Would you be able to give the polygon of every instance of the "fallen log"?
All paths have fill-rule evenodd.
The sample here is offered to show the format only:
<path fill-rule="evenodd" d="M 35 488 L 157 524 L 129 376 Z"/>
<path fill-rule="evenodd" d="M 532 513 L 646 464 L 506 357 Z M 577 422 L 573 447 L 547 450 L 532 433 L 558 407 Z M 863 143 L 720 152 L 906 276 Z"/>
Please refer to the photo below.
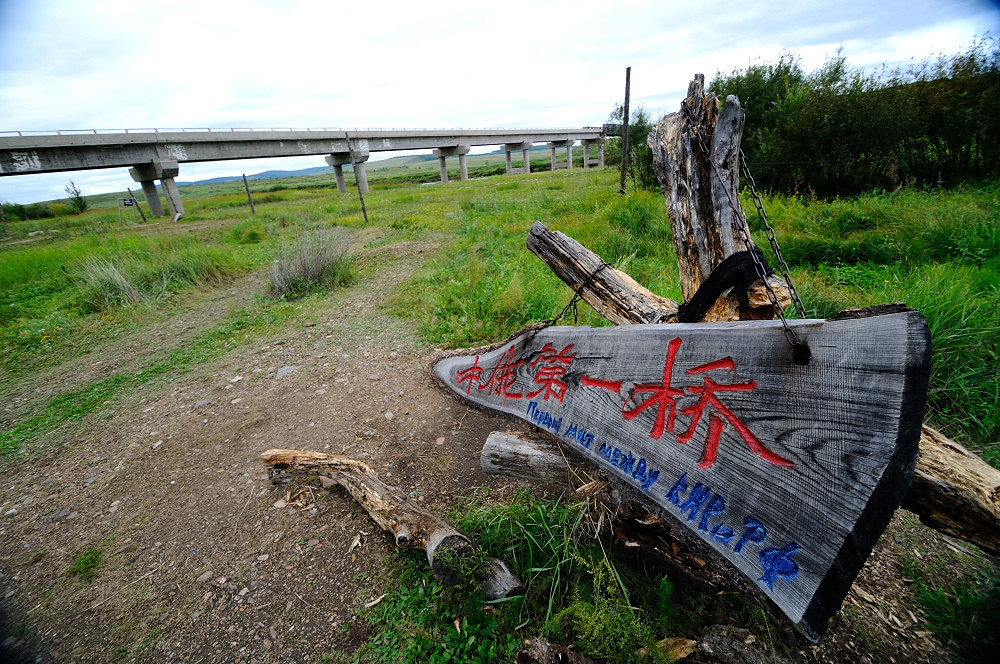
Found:
<path fill-rule="evenodd" d="M 902 506 L 918 515 L 924 524 L 947 535 L 968 541 L 995 556 L 1000 556 L 1000 471 L 985 463 L 980 457 L 926 425 L 921 430 L 919 457 L 911 487 L 904 497 Z"/>
<path fill-rule="evenodd" d="M 481 469 L 487 474 L 502 475 L 523 479 L 561 485 L 570 485 L 575 477 L 579 477 L 581 465 L 578 461 L 574 463 L 552 439 L 542 434 L 532 434 L 516 431 L 495 431 L 488 435 L 480 456 Z"/>
<path fill-rule="evenodd" d="M 413 504 L 397 489 L 382 482 L 371 467 L 363 462 L 345 456 L 286 449 L 270 449 L 261 454 L 262 460 L 272 474 L 284 471 L 305 471 L 326 473 L 364 507 L 375 523 L 392 535 L 398 548 L 416 548 L 425 550 L 433 575 L 444 583 L 454 584 L 466 581 L 475 581 L 481 584 L 487 599 L 498 599 L 522 592 L 524 587 L 503 561 L 487 556 L 482 556 L 473 541 L 446 521 Z"/>
<path fill-rule="evenodd" d="M 920 434 L 919 451 L 913 483 L 904 496 L 903 507 L 917 514 L 927 526 L 976 545 L 993 555 L 1000 555 L 1000 472 L 959 444 L 927 426 L 923 426 Z M 632 311 L 639 302 L 650 310 L 648 317 L 655 320 L 655 301 L 649 299 L 644 289 L 634 294 L 624 285 L 615 292 L 615 298 L 594 308 L 600 313 L 620 307 L 623 312 Z M 562 240 L 549 240 L 550 236 L 565 236 L 561 233 L 553 233 L 537 221 L 532 228 L 528 249 L 541 243 L 570 247 L 574 246 Z M 571 283 L 576 275 L 564 273 L 565 266 L 573 261 L 561 257 L 557 260 L 546 260 L 553 253 L 535 251 L 537 255 L 566 283 Z M 666 322 L 676 315 L 676 306 L 662 306 L 659 318 Z M 616 323 L 633 322 L 624 314 L 605 317 Z M 751 291 L 751 302 L 767 303 L 766 297 Z M 583 249 L 594 256 L 599 264 L 601 259 L 587 249 Z"/>
<path fill-rule="evenodd" d="M 608 264 L 574 239 L 561 233 L 552 233 L 540 222 L 535 222 L 527 238 L 527 247 L 546 263 L 572 289 L 605 318 L 616 324 L 677 322 L 677 303 L 657 295 L 644 288 L 628 275 Z"/>

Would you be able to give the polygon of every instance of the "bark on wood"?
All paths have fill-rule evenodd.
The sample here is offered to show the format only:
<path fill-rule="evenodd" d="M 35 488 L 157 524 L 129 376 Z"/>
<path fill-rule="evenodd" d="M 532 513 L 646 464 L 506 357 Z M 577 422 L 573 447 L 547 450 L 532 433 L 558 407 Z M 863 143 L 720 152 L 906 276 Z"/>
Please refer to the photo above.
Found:
<path fill-rule="evenodd" d="M 607 264 L 596 254 L 563 233 L 550 231 L 544 224 L 536 221 L 529 232 L 526 243 L 528 248 L 544 262 L 575 292 L 579 292 L 582 298 L 603 316 L 615 324 L 676 322 L 677 303 L 654 294 L 640 285 L 625 273 Z"/>
<path fill-rule="evenodd" d="M 969 541 L 995 556 L 1000 556 L 1000 471 L 985 463 L 979 457 L 935 430 L 926 426 L 922 429 L 920 453 L 912 485 L 904 498 L 903 507 L 917 514 L 923 523 L 945 534 Z"/>
<path fill-rule="evenodd" d="M 542 434 L 532 434 L 516 431 L 495 431 L 488 435 L 481 453 L 481 469 L 487 474 L 511 476 L 517 478 L 563 485 L 571 484 L 574 478 L 580 475 L 577 469 L 581 465 L 571 461 L 556 444 Z"/>
<path fill-rule="evenodd" d="M 973 543 L 994 555 L 1000 555 L 1000 472 L 960 445 L 924 425 L 921 432 L 920 451 L 913 483 L 904 498 L 903 506 L 919 515 L 925 524 L 944 533 Z M 632 289 L 633 280 L 622 273 L 624 278 L 618 280 L 612 296 L 595 304 L 585 296 L 585 300 L 607 319 L 617 324 L 639 322 L 676 322 L 676 308 L 675 303 L 663 304 L 645 288 Z M 529 236 L 539 242 L 550 235 L 557 236 L 557 241 L 544 240 L 570 253 L 555 260 L 552 251 L 533 251 L 566 282 L 572 285 L 572 278 L 563 277 L 567 266 L 586 260 L 591 264 L 600 264 L 600 259 L 577 242 L 560 233 L 552 233 L 536 222 Z M 590 293 L 591 297 L 603 297 L 608 289 L 599 289 Z M 751 306 L 756 301 L 766 304 L 766 299 L 751 293 Z M 632 312 L 641 310 L 646 320 L 638 320 Z M 578 259 L 576 255 L 591 254 Z"/>
<path fill-rule="evenodd" d="M 425 549 L 434 576 L 445 583 L 453 584 L 466 580 L 465 574 L 476 567 L 478 556 L 474 542 L 446 521 L 414 505 L 397 489 L 382 482 L 370 466 L 349 457 L 305 451 L 282 449 L 271 449 L 262 454 L 262 461 L 271 470 L 305 471 L 326 473 L 360 503 L 379 526 L 393 535 L 397 547 Z M 494 558 L 485 557 L 484 569 L 476 571 L 476 580 L 481 582 L 487 599 L 506 597 L 523 590 L 521 583 L 510 571 L 504 562 Z"/>
<path fill-rule="evenodd" d="M 736 96 L 729 96 L 720 112 L 716 95 L 704 92 L 704 75 L 698 74 L 690 84 L 687 98 L 683 103 L 687 110 L 665 116 L 649 136 L 648 143 L 654 154 L 654 168 L 664 194 L 678 258 L 681 290 L 684 301 L 689 301 L 716 266 L 729 256 L 746 248 L 735 228 L 741 228 L 749 238 L 749 229 L 739 206 L 739 150 L 744 121 L 744 112 Z M 705 316 L 704 321 L 772 318 L 776 316 L 765 295 L 762 304 L 766 311 L 739 312 L 734 296 L 720 297 L 716 307 Z M 791 303 L 788 291 L 782 280 L 772 276 L 768 280 L 783 307 Z M 763 295 L 763 284 L 757 286 Z M 708 154 L 701 148 L 708 147 Z"/>

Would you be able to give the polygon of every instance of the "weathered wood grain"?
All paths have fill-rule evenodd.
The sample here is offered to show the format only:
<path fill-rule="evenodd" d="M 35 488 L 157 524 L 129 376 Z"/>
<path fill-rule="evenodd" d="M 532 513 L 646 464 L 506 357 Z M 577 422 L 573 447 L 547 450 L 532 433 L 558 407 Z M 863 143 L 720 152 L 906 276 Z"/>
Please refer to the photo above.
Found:
<path fill-rule="evenodd" d="M 453 584 L 466 580 L 465 575 L 478 561 L 475 544 L 464 534 L 455 529 L 450 523 L 413 504 L 397 489 L 382 482 L 372 468 L 365 463 L 346 456 L 287 449 L 270 449 L 261 454 L 262 460 L 269 469 L 293 471 L 324 472 L 347 490 L 350 495 L 362 505 L 376 524 L 393 535 L 397 548 L 420 548 L 426 551 L 431 570 L 438 579 L 445 583 Z M 496 599 L 509 596 L 522 590 L 521 583 L 510 571 L 504 562 L 490 557 L 484 557 L 484 566 L 477 573 L 487 599 Z"/>
<path fill-rule="evenodd" d="M 948 535 L 969 541 L 995 556 L 1000 556 L 1000 471 L 987 464 L 978 456 L 926 425 L 922 430 L 918 460 L 913 481 L 903 500 L 903 507 L 917 514 L 923 523 Z"/>
<path fill-rule="evenodd" d="M 909 484 L 915 462 L 929 363 L 929 335 L 920 313 L 908 312 L 844 321 L 794 321 L 797 334 L 813 348 L 814 360 L 806 367 L 793 364 L 780 324 L 772 321 L 683 325 L 647 325 L 612 328 L 553 327 L 532 331 L 489 353 L 441 359 L 433 366 L 437 377 L 465 400 L 523 419 L 559 437 L 610 474 L 625 481 L 701 537 L 706 544 L 755 583 L 806 634 L 816 639 L 843 597 Z"/>
<path fill-rule="evenodd" d="M 640 285 L 628 275 L 607 264 L 596 254 L 565 234 L 551 231 L 543 223 L 535 221 L 526 239 L 527 248 L 542 260 L 575 292 L 580 292 L 582 298 L 603 316 L 615 324 L 676 322 L 677 303 L 657 295 Z"/>
<path fill-rule="evenodd" d="M 729 96 L 721 109 L 717 97 L 704 91 L 704 75 L 698 74 L 691 82 L 684 104 L 688 110 L 665 115 L 649 135 L 648 144 L 653 151 L 654 167 L 665 199 L 679 265 L 679 280 L 684 301 L 689 301 L 719 263 L 732 254 L 747 249 L 735 229 L 740 227 L 749 236 L 749 229 L 743 215 L 734 213 L 730 200 L 739 208 L 739 153 L 745 115 L 736 96 Z M 768 319 L 776 316 L 761 285 L 758 281 L 757 306 L 751 305 L 752 312 L 740 312 L 734 296 L 723 296 L 702 320 L 707 322 L 742 319 Z M 782 306 L 790 304 L 789 292 L 782 279 L 771 276 L 768 281 Z M 698 141 L 693 125 L 702 136 L 702 141 Z M 707 154 L 702 148 L 702 142 L 709 149 Z"/>
<path fill-rule="evenodd" d="M 903 506 L 919 515 L 925 524 L 946 534 L 974 543 L 994 555 L 1000 555 L 1000 472 L 956 442 L 925 425 L 921 430 L 920 449 L 914 483 L 906 495 Z M 585 296 L 585 300 L 609 320 L 618 324 L 644 322 L 630 312 L 639 310 L 648 321 L 676 321 L 676 303 L 658 304 L 656 296 L 640 286 L 633 292 L 629 286 L 634 280 L 629 277 L 618 281 L 612 298 L 594 303 Z M 564 234 L 550 231 L 537 221 L 531 232 L 535 242 L 558 244 L 565 252 L 580 251 L 592 254 L 586 260 L 600 266 L 600 258 Z M 759 281 L 749 292 L 753 318 L 766 318 L 773 313 Z M 554 251 L 534 251 L 561 278 L 572 287 L 573 276 L 563 277 L 564 265 L 574 265 L 575 259 L 571 257 L 552 258 Z M 738 316 L 736 298 L 721 298 L 713 311 L 725 320 L 736 320 Z M 899 309 L 895 307 L 843 311 L 838 317 L 863 317 Z M 601 292 L 588 293 L 593 299 Z M 724 300 L 729 312 L 721 309 Z"/>
<path fill-rule="evenodd" d="M 487 474 L 500 474 L 512 477 L 556 484 L 570 484 L 574 475 L 575 467 L 554 442 L 539 434 L 527 434 L 515 431 L 495 431 L 488 435 L 480 456 L 481 469 Z"/>

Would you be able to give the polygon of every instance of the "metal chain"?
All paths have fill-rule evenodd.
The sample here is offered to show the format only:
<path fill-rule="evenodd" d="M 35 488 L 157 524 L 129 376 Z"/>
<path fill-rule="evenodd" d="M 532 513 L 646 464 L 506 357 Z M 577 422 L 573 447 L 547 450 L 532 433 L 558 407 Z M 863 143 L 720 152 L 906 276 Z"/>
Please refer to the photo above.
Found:
<path fill-rule="evenodd" d="M 550 320 L 546 322 L 546 326 L 550 326 L 555 324 L 561 319 L 572 309 L 574 326 L 577 322 L 578 316 L 577 304 L 583 299 L 582 293 L 585 288 L 589 287 L 592 282 L 601 271 L 607 267 L 613 267 L 608 263 L 603 261 L 579 287 L 574 290 L 574 295 L 562 311 Z"/>
<path fill-rule="evenodd" d="M 745 179 L 758 216 L 764 227 L 766 236 L 779 264 L 782 275 L 792 296 L 793 303 L 800 316 L 804 319 L 807 317 L 804 305 L 793 284 L 789 267 L 783 258 L 773 229 L 770 225 L 760 197 L 756 189 L 755 181 L 747 166 L 745 155 L 741 149 L 739 153 L 739 165 Z"/>
<path fill-rule="evenodd" d="M 681 107 L 693 135 L 725 192 L 731 213 L 732 229 L 750 252 L 758 278 L 763 282 L 769 303 L 780 319 L 786 339 L 793 348 L 793 358 L 797 364 L 808 364 L 810 353 L 806 344 L 800 341 L 786 320 L 781 306 L 773 289 L 767 280 L 764 265 L 753 249 L 754 245 L 750 237 L 742 207 L 737 204 L 720 172 L 720 168 L 713 159 L 699 127 L 686 103 L 682 100 Z M 787 267 L 782 259 L 784 277 L 791 293 L 795 293 L 794 298 L 800 308 L 801 301 L 787 276 Z M 777 250 L 777 243 L 775 239 L 771 241 L 773 249 Z M 769 241 L 773 236 L 773 230 L 769 236 Z M 804 307 L 800 312 L 804 316 Z"/>

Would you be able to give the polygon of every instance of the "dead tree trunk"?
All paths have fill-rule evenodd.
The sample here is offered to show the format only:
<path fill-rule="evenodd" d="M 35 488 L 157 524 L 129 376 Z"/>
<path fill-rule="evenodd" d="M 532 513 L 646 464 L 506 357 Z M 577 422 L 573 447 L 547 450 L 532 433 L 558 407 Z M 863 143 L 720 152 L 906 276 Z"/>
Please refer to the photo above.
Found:
<path fill-rule="evenodd" d="M 691 83 L 681 111 L 664 117 L 649 136 L 648 143 L 653 152 L 655 170 L 665 197 L 679 264 L 679 276 L 683 299 L 688 302 L 718 264 L 734 253 L 749 249 L 740 238 L 749 238 L 749 229 L 739 203 L 739 153 L 745 113 L 735 95 L 727 98 L 721 110 L 715 94 L 704 92 L 704 76 L 699 73 Z M 709 321 L 773 318 L 777 315 L 769 304 L 751 307 L 755 312 L 738 312 L 735 296 L 723 296 L 702 320 Z M 769 281 L 783 307 L 790 302 L 787 289 L 782 281 L 772 276 Z M 757 283 L 762 295 L 764 285 Z"/>
<path fill-rule="evenodd" d="M 452 584 L 472 580 L 480 581 L 487 599 L 506 597 L 522 590 L 522 584 L 509 570 L 504 562 L 494 558 L 479 556 L 474 543 L 446 521 L 414 505 L 397 489 L 382 482 L 368 464 L 344 456 L 285 449 L 271 449 L 262 454 L 262 460 L 270 471 L 308 471 L 325 473 L 342 486 L 360 503 L 379 526 L 393 535 L 397 547 L 425 549 L 434 576 L 445 583 Z"/>

